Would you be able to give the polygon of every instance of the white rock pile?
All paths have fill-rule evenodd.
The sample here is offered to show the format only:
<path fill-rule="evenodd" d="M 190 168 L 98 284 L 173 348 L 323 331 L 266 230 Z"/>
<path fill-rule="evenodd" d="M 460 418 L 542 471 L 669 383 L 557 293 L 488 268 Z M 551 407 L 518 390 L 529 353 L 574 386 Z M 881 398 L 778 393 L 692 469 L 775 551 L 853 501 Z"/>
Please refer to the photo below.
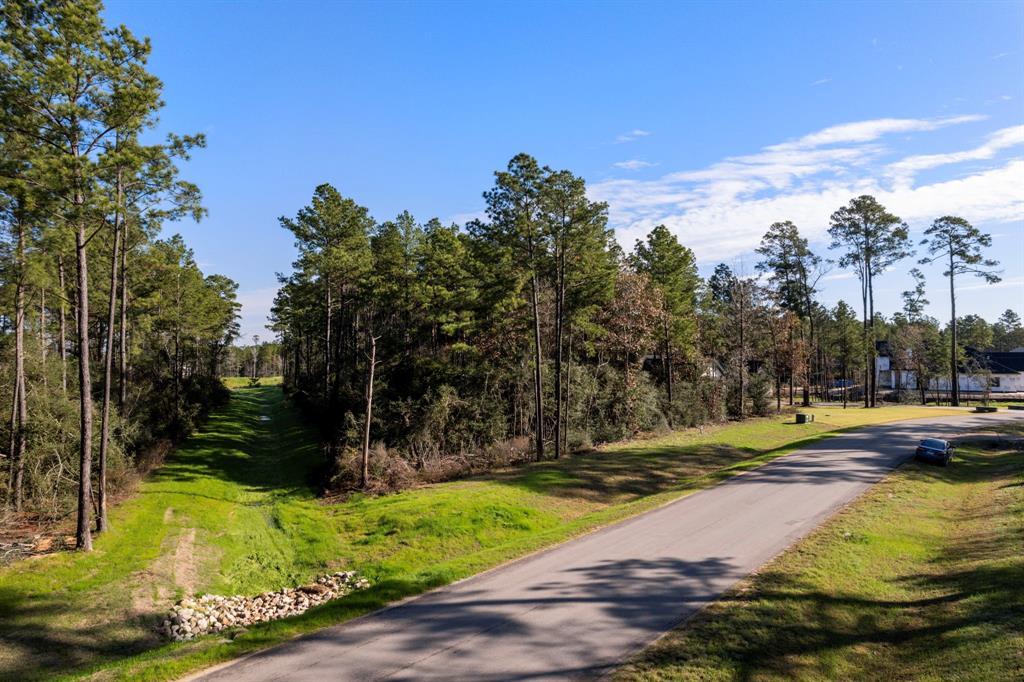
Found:
<path fill-rule="evenodd" d="M 320 577 L 312 584 L 265 593 L 254 597 L 236 596 L 204 595 L 197 598 L 185 598 L 175 605 L 166 619 L 161 622 L 159 629 L 167 638 L 180 641 L 189 640 L 205 634 L 240 628 L 253 624 L 298 615 L 313 607 L 369 586 L 369 581 L 353 572 L 338 572 Z"/>

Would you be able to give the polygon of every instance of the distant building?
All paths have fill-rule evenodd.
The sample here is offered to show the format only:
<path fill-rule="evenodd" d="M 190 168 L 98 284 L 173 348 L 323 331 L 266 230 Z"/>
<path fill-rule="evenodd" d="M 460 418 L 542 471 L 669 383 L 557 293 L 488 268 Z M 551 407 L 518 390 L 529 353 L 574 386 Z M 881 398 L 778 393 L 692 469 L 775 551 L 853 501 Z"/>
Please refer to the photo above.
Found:
<path fill-rule="evenodd" d="M 960 391 L 981 393 L 986 391 L 986 382 L 991 393 L 1024 393 L 1024 347 L 1007 352 L 981 351 L 971 348 L 966 348 L 966 361 L 959 367 L 958 382 Z M 888 342 L 881 341 L 877 343 L 876 372 L 876 383 L 879 389 L 891 389 L 900 388 L 910 390 L 918 389 L 916 373 L 911 370 L 898 370 L 893 367 Z M 927 390 L 950 391 L 950 378 L 944 375 L 931 381 Z"/>

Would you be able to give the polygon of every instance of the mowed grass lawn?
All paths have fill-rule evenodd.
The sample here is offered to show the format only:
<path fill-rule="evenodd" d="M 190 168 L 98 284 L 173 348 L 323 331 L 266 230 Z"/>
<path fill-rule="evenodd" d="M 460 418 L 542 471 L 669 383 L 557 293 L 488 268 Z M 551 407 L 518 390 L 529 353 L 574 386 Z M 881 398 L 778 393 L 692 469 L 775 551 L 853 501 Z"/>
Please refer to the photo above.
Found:
<path fill-rule="evenodd" d="M 952 466 L 945 468 L 915 462 L 901 468 L 850 507 L 693 620 L 656 643 L 617 673 L 618 682 L 642 680 L 1024 680 L 1024 450 L 974 447 L 960 449 Z M 1007 428 L 1024 437 L 1024 430 L 1018 425 Z"/>
<path fill-rule="evenodd" d="M 943 414 L 929 408 L 816 409 L 817 421 L 806 425 L 789 424 L 792 416 L 754 420 L 606 447 L 595 453 L 376 498 L 356 496 L 341 504 L 326 505 L 315 497 L 311 483 L 323 461 L 318 446 L 275 385 L 235 389 L 230 405 L 218 412 L 125 502 L 112 511 L 112 530 L 97 539 L 93 554 L 60 554 L 23 561 L 0 570 L 0 679 L 23 679 L 90 676 L 94 679 L 167 679 L 372 610 L 387 603 L 472 574 L 518 556 L 647 509 L 779 455 L 830 431 L 870 423 Z M 173 601 L 188 593 L 252 594 L 304 582 L 320 572 L 354 568 L 369 577 L 374 587 L 291 619 L 255 626 L 232 641 L 210 636 L 191 643 L 165 643 L 152 628 Z"/>

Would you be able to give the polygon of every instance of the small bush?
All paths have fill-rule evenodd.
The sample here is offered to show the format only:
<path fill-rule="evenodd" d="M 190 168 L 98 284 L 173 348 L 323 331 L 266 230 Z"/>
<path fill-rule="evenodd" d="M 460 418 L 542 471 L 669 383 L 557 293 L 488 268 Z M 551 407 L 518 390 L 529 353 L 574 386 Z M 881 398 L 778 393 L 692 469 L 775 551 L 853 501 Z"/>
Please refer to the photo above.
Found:
<path fill-rule="evenodd" d="M 668 407 L 671 412 L 673 426 L 679 428 L 692 428 L 702 424 L 722 421 L 725 417 L 723 393 L 723 388 L 721 382 L 709 379 L 701 378 L 694 381 L 677 383 L 674 389 L 673 403 Z"/>
<path fill-rule="evenodd" d="M 375 443 L 369 452 L 367 492 L 381 494 L 399 491 L 410 487 L 416 483 L 418 478 L 415 470 L 403 456 L 379 443 Z M 345 447 L 337 457 L 330 480 L 331 489 L 339 491 L 351 491 L 361 489 L 361 452 L 355 448 Z"/>

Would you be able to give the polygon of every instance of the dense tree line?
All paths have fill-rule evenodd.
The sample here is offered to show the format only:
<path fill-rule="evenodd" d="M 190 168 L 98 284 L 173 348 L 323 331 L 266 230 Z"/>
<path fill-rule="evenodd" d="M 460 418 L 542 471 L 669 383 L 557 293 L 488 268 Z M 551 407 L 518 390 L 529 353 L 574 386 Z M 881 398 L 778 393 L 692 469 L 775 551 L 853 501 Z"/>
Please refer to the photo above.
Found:
<path fill-rule="evenodd" d="M 548 168 L 522 153 L 511 160 L 484 195 L 487 217 L 460 227 L 432 219 L 423 224 L 407 213 L 378 224 L 366 209 L 328 184 L 317 187 L 309 205 L 279 222 L 294 235 L 300 255 L 291 274 L 283 277 L 272 315 L 280 339 L 286 390 L 318 419 L 342 485 L 367 485 L 372 451 L 423 471 L 455 458 L 457 472 L 491 464 L 494 449 L 531 459 L 556 458 L 573 449 L 650 430 L 764 413 L 796 400 L 862 398 L 868 406 L 877 402 L 873 368 L 878 342 L 888 338 L 925 377 L 938 374 L 936 346 L 945 337 L 923 314 L 923 284 L 906 294 L 907 308 L 888 322 L 874 308 L 874 278 L 913 252 L 906 224 L 869 196 L 857 197 L 832 215 L 830 231 L 839 266 L 853 269 L 862 283 L 861 317 L 845 302 L 827 310 L 819 301 L 819 282 L 829 266 L 790 221 L 770 225 L 759 247 L 758 277 L 720 264 L 706 282 L 698 276 L 694 255 L 665 226 L 657 226 L 627 254 L 618 246 L 607 223 L 607 205 L 588 199 L 584 181 L 570 172 Z M 964 238 L 980 249 L 986 238 L 975 230 Z M 947 216 L 937 226 L 962 223 Z"/>
<path fill-rule="evenodd" d="M 198 187 L 179 178 L 177 165 L 205 143 L 202 137 L 169 135 L 162 143 L 150 140 L 161 104 L 161 82 L 145 69 L 150 46 L 123 27 L 105 27 L 96 1 L 11 0 L 3 4 L 0 22 L 0 280 L 0 403 L 6 414 L 0 464 L 6 480 L 2 495 L 8 507 L 59 517 L 76 512 L 78 548 L 91 549 L 92 532 L 106 529 L 110 487 L 128 476 L 134 458 L 158 441 L 182 437 L 223 390 L 216 378 L 223 353 L 236 332 L 235 282 L 218 275 L 203 275 L 181 237 L 157 238 L 164 222 L 203 215 Z"/>
<path fill-rule="evenodd" d="M 1009 310 L 994 324 L 955 313 L 957 283 L 965 274 L 997 282 L 996 262 L 982 256 L 992 240 L 957 215 L 940 217 L 926 230 L 921 263 L 942 263 L 954 312 L 947 326 L 925 315 L 923 275 L 914 268 L 902 310 L 887 317 L 874 307 L 875 278 L 915 254 L 908 226 L 871 196 L 858 196 L 830 215 L 830 258 L 813 252 L 797 225 L 785 220 L 766 227 L 754 273 L 719 264 L 705 281 L 698 275 L 694 254 L 665 226 L 657 225 L 627 253 L 614 239 L 605 204 L 588 199 L 583 178 L 518 154 L 485 191 L 486 217 L 460 227 L 405 214 L 379 223 L 360 205 L 327 184 L 316 187 L 309 205 L 279 222 L 294 235 L 299 254 L 291 274 L 282 277 L 272 316 L 279 341 L 231 346 L 238 332 L 234 282 L 201 272 L 181 237 L 158 238 L 165 222 L 204 215 L 199 189 L 179 177 L 178 165 L 206 141 L 199 135 L 152 140 L 162 84 L 145 69 L 150 46 L 123 27 L 104 27 L 98 1 L 10 0 L 0 14 L 0 404 L 4 417 L 0 456 L 5 506 L 59 516 L 76 511 L 78 545 L 91 548 L 92 516 L 103 531 L 109 490 L 151 444 L 182 437 L 224 392 L 218 376 L 284 376 L 286 392 L 321 425 L 338 485 L 366 487 L 374 479 L 446 476 L 519 459 L 558 458 L 572 450 L 646 431 L 749 416 L 824 399 L 878 403 L 874 360 L 882 340 L 896 369 L 911 369 L 920 379 L 917 400 L 935 378 L 953 377 L 950 401 L 957 404 L 956 375 L 968 347 L 1008 349 L 1024 345 L 1019 317 Z M 832 265 L 851 270 L 861 283 L 860 311 L 841 301 L 830 309 L 819 300 L 822 277 Z M 899 399 L 914 395 L 896 386 Z"/>

